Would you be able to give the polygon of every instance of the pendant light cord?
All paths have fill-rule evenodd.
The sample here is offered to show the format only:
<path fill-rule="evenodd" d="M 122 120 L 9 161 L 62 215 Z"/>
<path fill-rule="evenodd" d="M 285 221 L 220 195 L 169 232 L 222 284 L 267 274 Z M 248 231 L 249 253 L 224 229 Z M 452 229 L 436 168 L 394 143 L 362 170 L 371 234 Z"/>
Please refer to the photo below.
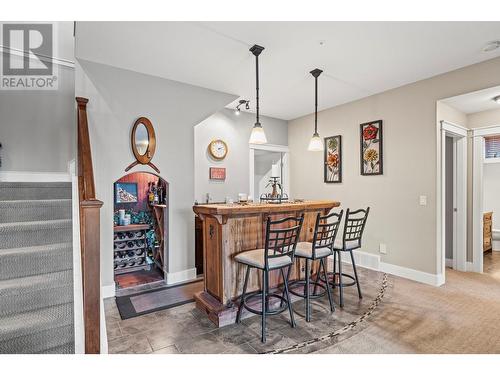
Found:
<path fill-rule="evenodd" d="M 315 80 L 315 130 L 314 134 L 317 134 L 317 117 L 318 99 L 318 78 L 316 75 Z"/>
<path fill-rule="evenodd" d="M 259 72 L 258 55 L 254 56 L 256 57 L 256 123 L 259 124 L 260 124 L 259 117 Z"/>

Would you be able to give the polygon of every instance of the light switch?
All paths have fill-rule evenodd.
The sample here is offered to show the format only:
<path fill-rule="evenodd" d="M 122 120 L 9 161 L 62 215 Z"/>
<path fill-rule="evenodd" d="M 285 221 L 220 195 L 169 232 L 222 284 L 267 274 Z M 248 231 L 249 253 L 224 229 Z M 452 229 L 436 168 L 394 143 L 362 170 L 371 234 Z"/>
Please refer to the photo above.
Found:
<path fill-rule="evenodd" d="M 422 194 L 419 198 L 419 204 L 422 206 L 426 206 L 427 204 L 427 196 L 423 195 Z"/>
<path fill-rule="evenodd" d="M 387 251 L 386 244 L 380 243 L 379 246 L 379 252 L 382 254 L 387 254 Z"/>

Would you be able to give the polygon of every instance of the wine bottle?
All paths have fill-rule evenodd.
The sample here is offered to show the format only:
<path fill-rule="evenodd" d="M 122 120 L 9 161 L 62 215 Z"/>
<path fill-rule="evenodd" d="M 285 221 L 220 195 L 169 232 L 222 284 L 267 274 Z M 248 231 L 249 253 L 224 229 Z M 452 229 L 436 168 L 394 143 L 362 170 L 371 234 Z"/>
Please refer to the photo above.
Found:
<path fill-rule="evenodd" d="M 148 201 L 150 205 L 154 204 L 154 183 L 150 183 L 149 190 Z"/>
<path fill-rule="evenodd" d="M 159 187 L 155 187 L 154 192 L 154 204 L 159 204 L 158 188 Z"/>

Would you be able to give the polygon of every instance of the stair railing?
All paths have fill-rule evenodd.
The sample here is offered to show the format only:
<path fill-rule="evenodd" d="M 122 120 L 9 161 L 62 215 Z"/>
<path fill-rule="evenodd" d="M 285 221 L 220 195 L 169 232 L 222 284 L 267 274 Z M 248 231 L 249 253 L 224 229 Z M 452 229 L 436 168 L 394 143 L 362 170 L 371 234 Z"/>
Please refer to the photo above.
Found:
<path fill-rule="evenodd" d="M 92 354 L 100 354 L 100 303 L 101 299 L 100 292 L 101 288 L 100 283 L 100 209 L 104 203 L 96 199 L 93 169 L 86 108 L 89 99 L 81 97 L 76 97 L 77 105 L 78 149 L 78 176 L 80 219 L 80 235 L 83 294 L 83 313 L 84 319 L 85 353 Z"/>

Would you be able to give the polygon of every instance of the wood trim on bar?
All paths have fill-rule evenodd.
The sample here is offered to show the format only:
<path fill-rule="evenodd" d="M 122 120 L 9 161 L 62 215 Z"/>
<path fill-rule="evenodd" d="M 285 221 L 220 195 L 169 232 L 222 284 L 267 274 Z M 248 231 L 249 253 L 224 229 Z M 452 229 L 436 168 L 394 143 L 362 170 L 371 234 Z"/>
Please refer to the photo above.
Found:
<path fill-rule="evenodd" d="M 85 354 L 100 354 L 100 229 L 100 209 L 104 203 L 96 199 L 92 160 L 86 108 L 89 99 L 77 97 L 78 155 L 78 175 L 80 218 L 80 232 L 82 271 L 84 328 L 85 336 Z"/>

